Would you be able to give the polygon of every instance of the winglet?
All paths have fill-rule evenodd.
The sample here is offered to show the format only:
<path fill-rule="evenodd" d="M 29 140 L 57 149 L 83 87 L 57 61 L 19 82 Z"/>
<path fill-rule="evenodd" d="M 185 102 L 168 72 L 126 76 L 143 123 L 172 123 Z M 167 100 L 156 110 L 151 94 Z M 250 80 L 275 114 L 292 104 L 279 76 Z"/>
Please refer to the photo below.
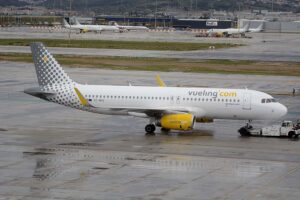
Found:
<path fill-rule="evenodd" d="M 86 100 L 79 90 L 75 87 L 76 88 L 74 88 L 77 95 L 80 101 L 83 106 L 89 106 L 88 100 Z"/>
<path fill-rule="evenodd" d="M 161 79 L 159 75 L 156 76 L 156 81 L 159 86 L 162 87 L 166 87 L 166 85 L 162 79 Z"/>

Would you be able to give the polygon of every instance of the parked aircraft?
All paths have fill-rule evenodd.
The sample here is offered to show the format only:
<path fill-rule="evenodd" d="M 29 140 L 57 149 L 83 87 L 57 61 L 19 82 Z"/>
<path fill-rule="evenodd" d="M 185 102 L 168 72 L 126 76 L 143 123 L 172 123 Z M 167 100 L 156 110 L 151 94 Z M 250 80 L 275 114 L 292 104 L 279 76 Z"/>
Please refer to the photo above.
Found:
<path fill-rule="evenodd" d="M 250 24 L 251 23 L 247 23 L 243 28 L 235 28 L 219 29 L 209 29 L 208 32 L 209 36 L 212 36 L 214 34 L 220 35 L 228 37 L 232 35 L 237 34 L 243 35 L 248 31 Z"/>
<path fill-rule="evenodd" d="M 283 105 L 279 103 L 271 96 L 265 93 L 259 91 L 244 89 L 220 88 L 195 88 L 173 87 L 167 87 L 158 76 L 157 81 L 161 87 L 129 86 L 95 85 L 88 85 L 80 84 L 72 80 L 63 70 L 59 64 L 42 43 L 32 43 L 31 48 L 39 86 L 34 88 L 27 89 L 23 92 L 40 98 L 49 101 L 77 109 L 95 113 L 111 115 L 127 115 L 137 117 L 148 118 L 150 123 L 145 126 L 146 133 L 154 133 L 156 127 L 162 127 L 163 130 L 180 130 L 185 131 L 193 129 L 196 122 L 202 122 L 206 119 L 226 119 L 249 120 L 260 120 L 277 119 L 283 117 L 287 112 L 287 108 Z"/>
<path fill-rule="evenodd" d="M 109 25 L 111 25 L 117 27 L 119 30 L 124 32 L 125 31 L 147 31 L 150 29 L 145 26 L 134 26 L 120 25 L 116 22 L 115 21 L 111 21 L 110 23 L 109 21 Z"/>
<path fill-rule="evenodd" d="M 253 33 L 257 33 L 263 31 L 263 29 L 264 23 L 263 22 L 256 28 L 249 28 L 247 32 Z"/>
<path fill-rule="evenodd" d="M 68 29 L 74 30 L 78 30 L 81 32 L 79 33 L 84 33 L 93 31 L 101 33 L 103 31 L 110 31 L 119 32 L 119 29 L 117 27 L 109 25 L 83 25 L 78 22 L 76 18 L 75 23 L 74 25 L 70 25 L 66 20 L 67 19 L 63 19 L 63 26 Z"/>

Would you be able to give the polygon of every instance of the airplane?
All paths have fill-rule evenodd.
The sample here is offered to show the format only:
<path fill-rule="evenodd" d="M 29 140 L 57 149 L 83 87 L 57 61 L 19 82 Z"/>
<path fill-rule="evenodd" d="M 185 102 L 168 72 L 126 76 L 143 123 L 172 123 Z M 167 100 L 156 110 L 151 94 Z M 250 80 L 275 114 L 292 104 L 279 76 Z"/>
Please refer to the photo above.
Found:
<path fill-rule="evenodd" d="M 215 119 L 257 120 L 267 120 L 278 119 L 287 114 L 287 108 L 278 102 L 271 96 L 265 93 L 258 91 L 246 89 L 216 88 L 198 88 L 168 87 L 161 81 L 157 78 L 158 82 L 161 87 L 137 86 L 87 85 L 81 84 L 74 81 L 67 75 L 59 64 L 42 43 L 37 42 L 31 44 L 31 49 L 39 86 L 33 88 L 25 89 L 24 93 L 55 103 L 81 110 L 100 114 L 115 115 L 124 115 L 149 119 L 149 123 L 145 127 L 146 134 L 154 134 L 156 127 L 161 127 L 163 131 L 177 130 L 182 131 L 188 131 L 193 129 L 196 122 L 207 122 L 206 119 L 211 123 Z"/>
<path fill-rule="evenodd" d="M 67 22 L 65 18 L 63 18 L 63 27 L 64 27 L 71 30 L 78 30 L 81 32 L 79 33 L 84 33 L 92 31 L 99 32 L 101 33 L 103 31 L 110 31 L 119 32 L 119 29 L 117 27 L 108 25 L 83 25 L 79 23 L 77 19 L 75 19 L 75 24 L 73 25 L 71 25 Z"/>
<path fill-rule="evenodd" d="M 263 30 L 264 23 L 263 22 L 256 28 L 250 28 L 246 31 L 250 33 L 256 33 L 264 31 Z"/>
<path fill-rule="evenodd" d="M 208 33 L 208 35 L 212 36 L 214 34 L 220 35 L 228 37 L 232 35 L 234 35 L 238 34 L 243 35 L 248 31 L 250 24 L 251 23 L 247 23 L 243 28 L 235 28 L 219 29 L 209 29 L 207 33 Z"/>
<path fill-rule="evenodd" d="M 140 30 L 143 31 L 147 31 L 150 29 L 145 26 L 131 26 L 119 25 L 117 22 L 113 21 L 112 21 L 108 23 L 111 24 L 109 25 L 116 26 L 118 29 L 119 27 L 119 30 L 124 32 L 125 31 L 136 31 Z"/>

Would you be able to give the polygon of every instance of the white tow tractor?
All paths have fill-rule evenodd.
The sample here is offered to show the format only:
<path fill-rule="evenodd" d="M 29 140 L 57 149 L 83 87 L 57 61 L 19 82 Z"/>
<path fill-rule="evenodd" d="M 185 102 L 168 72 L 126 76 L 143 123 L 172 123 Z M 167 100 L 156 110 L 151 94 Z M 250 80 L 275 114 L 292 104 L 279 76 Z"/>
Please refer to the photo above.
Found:
<path fill-rule="evenodd" d="M 268 127 L 260 128 L 254 128 L 250 125 L 248 124 L 245 126 L 239 129 L 238 133 L 239 132 L 241 136 L 263 136 L 278 137 L 282 137 L 297 138 L 300 134 L 300 120 L 295 127 L 292 121 L 284 121 L 280 124 L 282 125 L 273 125 Z"/>

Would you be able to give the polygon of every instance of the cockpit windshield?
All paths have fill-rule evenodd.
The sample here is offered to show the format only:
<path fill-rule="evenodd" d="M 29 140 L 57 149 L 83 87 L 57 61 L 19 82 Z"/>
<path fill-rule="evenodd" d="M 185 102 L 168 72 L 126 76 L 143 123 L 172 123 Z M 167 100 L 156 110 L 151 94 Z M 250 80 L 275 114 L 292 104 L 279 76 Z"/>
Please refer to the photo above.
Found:
<path fill-rule="evenodd" d="M 261 103 L 273 103 L 278 102 L 273 98 L 269 98 L 267 99 L 263 99 L 262 98 Z"/>

